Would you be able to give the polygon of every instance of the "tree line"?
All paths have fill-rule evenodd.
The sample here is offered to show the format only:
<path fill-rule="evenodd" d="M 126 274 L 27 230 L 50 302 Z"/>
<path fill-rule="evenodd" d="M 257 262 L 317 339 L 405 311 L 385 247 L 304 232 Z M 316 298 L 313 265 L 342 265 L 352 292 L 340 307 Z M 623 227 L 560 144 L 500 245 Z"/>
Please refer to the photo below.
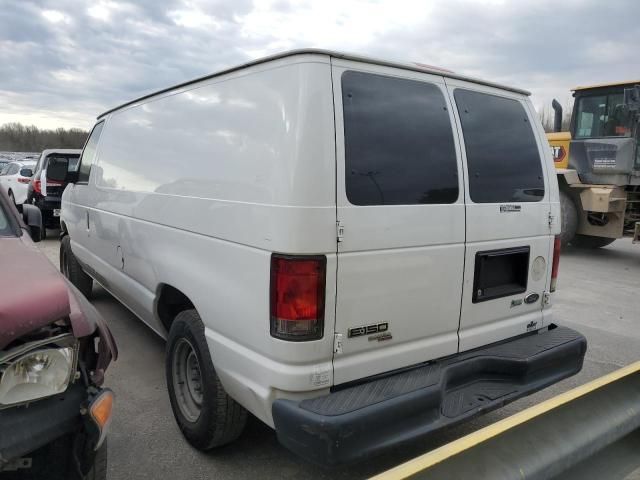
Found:
<path fill-rule="evenodd" d="M 35 126 L 26 126 L 19 123 L 8 123 L 0 126 L 0 151 L 31 152 L 39 152 L 48 148 L 82 148 L 88 135 L 87 131 L 76 128 L 41 129 Z"/>

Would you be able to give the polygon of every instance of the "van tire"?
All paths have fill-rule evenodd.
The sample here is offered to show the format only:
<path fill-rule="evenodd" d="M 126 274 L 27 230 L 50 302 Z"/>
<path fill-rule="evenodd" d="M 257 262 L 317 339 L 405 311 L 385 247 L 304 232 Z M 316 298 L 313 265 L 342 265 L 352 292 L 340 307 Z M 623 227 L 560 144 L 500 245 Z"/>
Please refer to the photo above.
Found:
<path fill-rule="evenodd" d="M 571 245 L 577 248 L 594 249 L 601 248 L 608 245 L 612 243 L 617 239 L 613 238 L 603 237 L 596 236 L 576 235 L 572 241 L 571 240 Z"/>
<path fill-rule="evenodd" d="M 204 326 L 195 308 L 179 312 L 171 326 L 166 346 L 166 378 L 171 405 L 177 424 L 187 441 L 197 449 L 205 451 L 227 444 L 238 438 L 244 429 L 247 421 L 247 411 L 226 393 L 216 373 L 205 336 Z M 184 384 L 191 384 L 181 372 L 194 372 L 188 367 L 193 363 L 198 370 L 197 381 L 191 377 L 196 387 Z M 194 403 L 192 392 L 198 397 L 199 402 Z"/>
<path fill-rule="evenodd" d="M 562 245 L 565 246 L 572 242 L 572 241 L 576 235 L 578 224 L 578 214 L 576 206 L 571 197 L 564 191 L 560 190 L 561 223 L 561 230 L 560 237 Z"/>
<path fill-rule="evenodd" d="M 71 248 L 69 235 L 65 235 L 61 240 L 60 251 L 60 270 L 67 279 L 88 299 L 90 299 L 92 294 L 93 280 L 89 275 L 85 273 L 81 266 L 74 255 Z M 46 228 L 42 230 L 46 231 Z"/>

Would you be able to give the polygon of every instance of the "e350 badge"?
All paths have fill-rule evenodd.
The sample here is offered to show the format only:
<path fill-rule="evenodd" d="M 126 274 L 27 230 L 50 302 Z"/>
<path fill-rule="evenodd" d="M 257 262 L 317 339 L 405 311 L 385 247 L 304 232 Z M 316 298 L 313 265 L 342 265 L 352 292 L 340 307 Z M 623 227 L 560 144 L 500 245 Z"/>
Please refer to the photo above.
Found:
<path fill-rule="evenodd" d="M 392 335 L 388 333 L 389 325 L 387 321 L 382 323 L 372 324 L 363 326 L 353 327 L 348 330 L 348 338 L 352 338 L 357 337 L 370 335 L 368 341 L 381 341 L 388 340 L 392 339 Z"/>

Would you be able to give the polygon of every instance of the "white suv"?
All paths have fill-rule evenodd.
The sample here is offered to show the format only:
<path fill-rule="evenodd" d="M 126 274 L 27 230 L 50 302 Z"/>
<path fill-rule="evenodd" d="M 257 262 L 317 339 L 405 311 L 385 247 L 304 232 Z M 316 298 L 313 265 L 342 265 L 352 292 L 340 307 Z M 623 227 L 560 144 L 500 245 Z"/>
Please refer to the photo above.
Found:
<path fill-rule="evenodd" d="M 302 50 L 273 56 L 136 99 L 100 115 L 84 149 L 78 171 L 62 198 L 62 270 L 88 295 L 94 278 L 168 342 L 166 364 L 168 388 L 175 416 L 184 436 L 197 448 L 208 449 L 230 442 L 242 432 L 247 410 L 275 429 L 282 444 L 307 459 L 326 465 L 352 461 L 493 409 L 580 371 L 587 343 L 581 334 L 555 325 L 551 307 L 559 252 L 559 204 L 555 170 L 544 134 L 527 92 L 434 69 L 318 50 Z"/>
<path fill-rule="evenodd" d="M 4 187 L 10 200 L 16 205 L 22 205 L 27 199 L 28 186 L 31 180 L 36 162 L 21 162 L 12 162 L 2 169 L 0 176 L 0 186 Z"/>

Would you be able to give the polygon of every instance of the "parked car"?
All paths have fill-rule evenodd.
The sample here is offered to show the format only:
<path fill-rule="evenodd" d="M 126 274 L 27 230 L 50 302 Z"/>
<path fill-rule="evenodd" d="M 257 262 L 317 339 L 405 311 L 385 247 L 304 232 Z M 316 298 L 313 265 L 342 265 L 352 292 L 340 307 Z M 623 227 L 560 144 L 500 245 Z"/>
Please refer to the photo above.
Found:
<path fill-rule="evenodd" d="M 100 115 L 83 150 L 79 167 L 63 195 L 61 256 L 72 283 L 88 294 L 95 279 L 167 341 L 166 374 L 171 405 L 180 429 L 191 444 L 203 451 L 231 442 L 241 434 L 249 411 L 276 430 L 279 442 L 306 459 L 326 465 L 355 461 L 491 410 L 581 371 L 587 340 L 579 333 L 556 324 L 552 306 L 560 252 L 558 188 L 550 148 L 527 92 L 426 67 L 316 50 L 303 50 L 274 56 L 145 96 Z"/>
<path fill-rule="evenodd" d="M 36 162 L 22 162 L 11 162 L 4 171 L 0 173 L 0 186 L 4 188 L 7 193 L 10 200 L 16 205 L 21 205 L 26 201 L 27 197 L 28 186 L 31 180 Z"/>
<path fill-rule="evenodd" d="M 40 156 L 35 167 L 31 181 L 28 186 L 27 199 L 27 203 L 35 205 L 41 210 L 44 224 L 46 228 L 59 228 L 60 205 L 62 193 L 66 186 L 65 182 L 53 178 L 49 175 L 50 165 L 59 164 L 62 162 L 72 170 L 76 168 L 81 150 L 73 149 L 49 149 L 43 151 Z"/>
<path fill-rule="evenodd" d="M 113 393 L 102 386 L 106 367 L 118 354 L 110 332 L 100 315 L 74 286 L 63 277 L 32 242 L 41 240 L 41 214 L 36 207 L 25 204 L 22 217 L 4 193 L 0 191 L 0 292 L 11 292 L 0 296 L 0 474 L 1 478 L 92 479 L 106 479 L 107 446 L 105 440 L 111 417 Z"/>

